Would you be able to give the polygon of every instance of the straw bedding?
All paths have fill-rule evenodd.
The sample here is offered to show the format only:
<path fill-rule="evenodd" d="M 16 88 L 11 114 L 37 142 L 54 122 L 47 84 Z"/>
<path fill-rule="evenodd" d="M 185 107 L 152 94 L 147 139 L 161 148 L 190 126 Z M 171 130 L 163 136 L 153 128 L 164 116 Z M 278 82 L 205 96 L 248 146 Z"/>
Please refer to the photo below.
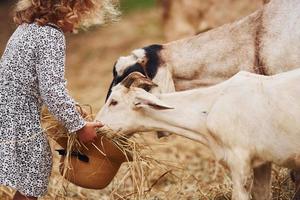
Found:
<path fill-rule="evenodd" d="M 132 156 L 132 162 L 123 163 L 117 175 L 109 186 L 103 190 L 90 190 L 78 187 L 70 183 L 60 176 L 58 171 L 57 154 L 55 156 L 53 174 L 50 182 L 49 193 L 42 199 L 70 199 L 74 200 L 85 199 L 92 200 L 101 199 L 148 199 L 152 200 L 179 199 L 208 199 L 224 200 L 230 199 L 231 193 L 231 183 L 229 171 L 216 163 L 206 149 L 200 145 L 189 145 L 189 140 L 172 135 L 168 138 L 158 140 L 151 134 L 137 135 L 129 139 L 116 134 L 113 138 L 109 129 L 107 127 L 103 130 L 99 130 L 99 134 L 105 134 L 111 138 L 122 150 L 127 156 L 129 152 Z M 273 199 L 280 200 L 284 200 L 291 199 L 294 190 L 293 185 L 289 179 L 288 170 L 275 167 L 273 170 Z M 47 111 L 43 111 L 43 123 L 48 135 L 51 140 L 56 140 L 60 137 L 68 137 L 69 144 L 78 145 L 77 138 L 68 134 L 62 125 L 60 125 Z M 86 120 L 93 120 L 92 110 L 89 106 L 80 106 L 79 108 Z M 5 187 L 0 187 L 0 195 L 1 199 L 11 199 L 14 191 Z M 54 149 L 59 146 L 53 144 Z M 85 114 L 83 107 L 87 112 Z M 72 149 L 68 148 L 69 152 Z"/>

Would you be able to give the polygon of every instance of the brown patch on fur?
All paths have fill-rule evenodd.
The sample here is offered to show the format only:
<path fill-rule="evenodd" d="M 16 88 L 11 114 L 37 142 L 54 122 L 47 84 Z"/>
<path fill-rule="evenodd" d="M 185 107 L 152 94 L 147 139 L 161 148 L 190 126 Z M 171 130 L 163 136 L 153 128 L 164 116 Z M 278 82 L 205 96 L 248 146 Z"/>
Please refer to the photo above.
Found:
<path fill-rule="evenodd" d="M 263 75 L 267 75 L 266 69 L 265 68 L 265 64 L 262 59 L 261 52 L 261 40 L 264 27 L 263 26 L 263 9 L 262 9 L 259 16 L 258 17 L 257 22 L 258 20 L 258 25 L 257 25 L 255 33 L 254 46 L 255 46 L 254 51 L 255 49 L 254 56 L 254 68 L 253 68 L 255 73 Z"/>

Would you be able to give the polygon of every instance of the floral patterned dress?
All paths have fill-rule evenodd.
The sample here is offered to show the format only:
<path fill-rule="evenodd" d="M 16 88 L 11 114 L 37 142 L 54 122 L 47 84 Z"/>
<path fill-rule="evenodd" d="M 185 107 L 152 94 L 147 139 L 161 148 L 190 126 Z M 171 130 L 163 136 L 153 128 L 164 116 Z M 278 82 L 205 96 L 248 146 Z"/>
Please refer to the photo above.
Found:
<path fill-rule="evenodd" d="M 50 25 L 42 26 L 33 23 L 31 24 L 23 24 L 18 27 L 9 40 L 6 48 L 0 62 L 0 168 L 0 184 L 12 187 L 25 195 L 37 197 L 42 196 L 47 192 L 48 180 L 51 172 L 52 164 L 52 158 L 49 145 L 40 123 L 41 106 L 45 104 L 51 113 L 55 115 L 58 120 L 61 121 L 70 132 L 75 132 L 84 126 L 85 122 L 77 111 L 73 100 L 68 94 L 64 77 L 65 49 L 65 40 L 63 32 L 61 30 Z"/>

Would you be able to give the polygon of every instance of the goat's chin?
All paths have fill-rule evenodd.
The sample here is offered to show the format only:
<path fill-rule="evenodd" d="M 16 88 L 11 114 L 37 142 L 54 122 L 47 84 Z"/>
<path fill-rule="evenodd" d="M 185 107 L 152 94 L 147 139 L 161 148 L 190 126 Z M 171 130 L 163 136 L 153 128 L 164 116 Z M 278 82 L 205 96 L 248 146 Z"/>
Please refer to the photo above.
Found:
<path fill-rule="evenodd" d="M 120 134 L 124 137 L 129 138 L 136 134 L 140 134 L 145 132 L 143 131 L 130 131 L 126 132 L 125 132 L 122 134 Z M 157 135 L 158 138 L 169 137 L 167 136 L 171 135 L 171 133 L 163 131 L 155 131 Z M 147 132 L 153 132 L 151 131 L 144 131 Z"/>
<path fill-rule="evenodd" d="M 135 134 L 139 132 L 135 131 L 129 131 L 119 130 L 117 134 L 117 136 L 120 136 L 124 138 L 130 138 Z"/>

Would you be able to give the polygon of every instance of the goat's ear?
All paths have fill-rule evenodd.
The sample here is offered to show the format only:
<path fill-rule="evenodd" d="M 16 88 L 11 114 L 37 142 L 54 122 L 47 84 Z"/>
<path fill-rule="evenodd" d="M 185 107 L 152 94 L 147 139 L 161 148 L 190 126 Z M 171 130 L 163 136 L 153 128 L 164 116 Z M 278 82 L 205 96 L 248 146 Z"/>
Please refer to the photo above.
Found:
<path fill-rule="evenodd" d="M 149 107 L 153 109 L 160 110 L 174 109 L 174 108 L 166 104 L 162 101 L 156 97 L 151 95 L 150 97 L 150 95 L 146 97 L 136 97 L 135 102 L 135 107 L 138 108 L 149 108 Z"/>

